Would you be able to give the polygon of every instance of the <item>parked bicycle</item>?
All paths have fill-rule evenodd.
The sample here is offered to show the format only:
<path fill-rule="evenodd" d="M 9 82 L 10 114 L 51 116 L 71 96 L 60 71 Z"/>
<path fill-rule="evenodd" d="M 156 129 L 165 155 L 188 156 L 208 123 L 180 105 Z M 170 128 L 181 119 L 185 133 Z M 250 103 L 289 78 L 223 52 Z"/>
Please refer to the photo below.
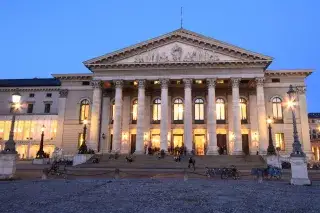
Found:
<path fill-rule="evenodd" d="M 239 179 L 240 179 L 240 173 L 237 168 L 233 165 L 229 168 L 223 168 L 223 169 L 221 173 L 221 179 L 224 179 L 233 178 L 234 180 Z"/>

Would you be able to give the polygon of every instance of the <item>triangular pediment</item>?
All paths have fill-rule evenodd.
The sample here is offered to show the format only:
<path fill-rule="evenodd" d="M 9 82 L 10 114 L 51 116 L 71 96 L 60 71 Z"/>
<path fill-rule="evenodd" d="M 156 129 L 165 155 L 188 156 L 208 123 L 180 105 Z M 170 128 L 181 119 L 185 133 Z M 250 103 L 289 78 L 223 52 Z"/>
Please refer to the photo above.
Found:
<path fill-rule="evenodd" d="M 271 57 L 249 51 L 202 35 L 184 29 L 180 29 L 164 35 L 111 53 L 83 62 L 88 68 L 95 65 L 118 64 L 128 64 L 151 63 L 164 63 L 177 62 L 181 63 L 186 62 L 231 62 L 253 62 L 258 61 L 267 64 L 271 63 L 272 59 Z"/>

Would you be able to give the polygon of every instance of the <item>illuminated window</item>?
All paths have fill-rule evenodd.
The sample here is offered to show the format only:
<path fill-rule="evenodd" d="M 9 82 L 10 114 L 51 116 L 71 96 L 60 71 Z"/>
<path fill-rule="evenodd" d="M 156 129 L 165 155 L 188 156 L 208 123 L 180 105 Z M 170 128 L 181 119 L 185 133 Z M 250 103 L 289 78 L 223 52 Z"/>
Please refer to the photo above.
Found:
<path fill-rule="evenodd" d="M 156 80 L 158 81 L 154 81 L 153 84 L 160 84 L 160 81 Z"/>
<path fill-rule="evenodd" d="M 225 81 L 221 79 L 217 79 L 219 80 L 216 80 L 217 84 L 223 84 L 224 82 Z"/>
<path fill-rule="evenodd" d="M 160 146 L 160 135 L 158 134 L 152 134 L 151 138 L 152 148 L 158 148 L 159 150 Z"/>
<path fill-rule="evenodd" d="M 276 97 L 272 99 L 272 104 L 273 116 L 275 120 L 281 120 L 283 119 L 282 108 L 282 100 L 278 97 Z"/>
<path fill-rule="evenodd" d="M 225 120 L 225 103 L 223 99 L 219 98 L 216 101 L 216 114 L 217 120 Z"/>
<path fill-rule="evenodd" d="M 158 98 L 154 100 L 153 103 L 153 121 L 160 121 L 161 119 L 161 102 L 160 98 Z"/>
<path fill-rule="evenodd" d="M 89 101 L 86 99 L 85 99 L 81 101 L 80 104 L 80 123 L 81 123 L 85 120 L 89 118 L 89 112 L 90 108 Z"/>
<path fill-rule="evenodd" d="M 132 110 L 132 119 L 133 123 L 136 123 L 137 119 L 138 105 L 138 100 L 137 99 L 133 101 Z"/>
<path fill-rule="evenodd" d="M 195 80 L 195 83 L 198 84 L 202 84 L 204 82 L 201 80 Z"/>
<path fill-rule="evenodd" d="M 247 103 L 245 99 L 244 98 L 240 98 L 240 116 L 241 120 L 247 120 Z"/>
<path fill-rule="evenodd" d="M 174 114 L 174 121 L 182 121 L 183 119 L 183 103 L 182 99 L 178 98 L 174 100 L 174 110 L 173 108 Z"/>
<path fill-rule="evenodd" d="M 284 135 L 283 133 L 277 133 L 275 134 L 276 146 L 278 149 L 279 147 L 281 151 L 284 151 L 285 150 Z"/>
<path fill-rule="evenodd" d="M 138 84 L 137 80 L 136 82 L 135 80 L 133 83 L 134 86 L 137 86 Z"/>
<path fill-rule="evenodd" d="M 78 136 L 78 148 L 82 145 L 83 141 L 83 133 L 79 133 Z"/>
<path fill-rule="evenodd" d="M 195 100 L 195 106 L 194 111 L 195 117 L 195 121 L 203 121 L 204 119 L 204 103 L 203 99 L 199 98 Z"/>

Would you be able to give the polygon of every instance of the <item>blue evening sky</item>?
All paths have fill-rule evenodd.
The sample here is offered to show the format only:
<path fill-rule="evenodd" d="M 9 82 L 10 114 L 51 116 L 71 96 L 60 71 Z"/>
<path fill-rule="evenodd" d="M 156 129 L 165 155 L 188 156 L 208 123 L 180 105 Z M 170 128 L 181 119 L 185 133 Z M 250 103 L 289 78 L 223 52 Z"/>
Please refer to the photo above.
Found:
<path fill-rule="evenodd" d="M 269 69 L 287 69 L 310 68 L 316 70 L 307 80 L 308 112 L 320 112 L 319 83 L 320 58 L 318 52 L 320 48 L 320 0 L 214 0 L 163 0 L 159 1 L 145 0 L 32 0 L 0 0 L 0 60 L 1 64 L 0 73 L 0 78 L 19 78 L 50 77 L 52 73 L 77 73 L 88 72 L 81 62 L 83 61 L 174 30 L 180 27 L 180 6 L 184 7 L 184 28 L 257 52 L 271 56 L 275 58 Z"/>

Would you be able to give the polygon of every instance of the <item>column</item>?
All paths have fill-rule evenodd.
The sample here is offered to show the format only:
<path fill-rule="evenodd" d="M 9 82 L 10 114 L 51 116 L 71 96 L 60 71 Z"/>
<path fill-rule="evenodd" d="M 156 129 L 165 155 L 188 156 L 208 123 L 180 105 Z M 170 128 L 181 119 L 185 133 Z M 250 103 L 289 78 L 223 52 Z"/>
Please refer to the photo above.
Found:
<path fill-rule="evenodd" d="M 137 122 L 137 132 L 136 149 L 135 153 L 138 154 L 143 154 L 144 152 L 144 128 L 145 110 L 145 85 L 146 81 L 144 80 L 138 80 L 138 103 Z"/>
<path fill-rule="evenodd" d="M 233 123 L 233 127 L 235 140 L 234 141 L 234 147 L 233 154 L 236 155 L 241 155 L 243 154 L 242 147 L 242 140 L 241 129 L 240 110 L 240 104 L 239 100 L 240 100 L 239 94 L 239 90 L 240 78 L 233 78 L 232 80 L 231 78 L 232 84 L 232 103 Z"/>
<path fill-rule="evenodd" d="M 108 153 L 108 149 L 110 141 L 109 130 L 110 112 L 111 112 L 110 105 L 110 96 L 105 90 L 103 93 L 102 108 L 101 133 L 101 151 L 103 153 Z M 104 134 L 104 137 L 102 137 L 103 136 Z"/>
<path fill-rule="evenodd" d="M 68 90 L 66 89 L 61 89 L 59 93 L 60 95 L 58 103 L 58 114 L 57 129 L 56 140 L 55 138 L 56 143 L 55 143 L 58 148 L 62 148 L 63 146 L 63 141 L 64 123 L 66 106 L 66 102 L 68 94 Z"/>
<path fill-rule="evenodd" d="M 121 80 L 116 80 L 114 81 L 115 87 L 115 113 L 113 125 L 113 138 L 112 151 L 113 153 L 117 152 L 120 153 L 121 141 L 121 133 L 122 107 L 122 93 L 123 81 Z"/>
<path fill-rule="evenodd" d="M 166 153 L 168 149 L 167 141 L 168 127 L 168 87 L 169 79 L 160 79 L 161 85 L 161 112 L 160 131 L 160 149 L 165 151 Z"/>
<path fill-rule="evenodd" d="M 255 92 L 250 92 L 249 97 L 249 111 L 251 135 L 250 154 L 252 155 L 256 155 L 256 152 L 259 151 L 259 135 L 258 124 L 257 105 L 257 98 Z"/>
<path fill-rule="evenodd" d="M 309 127 L 306 102 L 306 94 L 305 96 L 306 88 L 304 87 L 297 87 L 297 91 L 299 100 L 299 110 L 301 127 L 301 131 L 302 147 L 303 150 L 309 159 L 311 158 L 312 154 L 311 149 L 311 145 L 309 131 Z"/>
<path fill-rule="evenodd" d="M 99 134 L 100 132 L 100 117 L 102 94 L 101 88 L 102 86 L 101 81 L 97 80 L 92 80 L 91 84 L 93 88 L 93 94 L 91 110 L 90 128 L 89 140 L 87 144 L 89 149 L 93 149 L 96 153 L 98 150 L 98 144 L 100 140 Z"/>
<path fill-rule="evenodd" d="M 259 133 L 259 151 L 260 155 L 265 155 L 267 152 L 268 143 L 268 139 L 266 117 L 266 112 L 264 94 L 264 88 L 263 86 L 264 82 L 264 78 L 257 78 L 255 79 L 256 83 L 257 101 L 257 106 Z"/>
<path fill-rule="evenodd" d="M 228 91 L 227 96 L 227 114 L 226 114 L 228 117 L 228 132 L 227 137 L 228 141 L 228 145 L 227 150 L 228 148 L 228 154 L 232 155 L 233 154 L 234 146 L 234 129 L 233 120 L 232 103 L 232 88 L 231 91 Z"/>
<path fill-rule="evenodd" d="M 192 144 L 193 139 L 192 134 L 193 136 L 192 119 L 192 94 L 191 96 L 192 88 L 192 79 L 183 79 L 184 85 L 184 143 L 186 147 L 188 152 L 191 152 L 193 147 Z"/>
<path fill-rule="evenodd" d="M 207 155 L 218 155 L 217 147 L 216 122 L 216 100 L 215 93 L 216 79 L 207 79 L 208 92 L 207 111 L 207 123 L 208 141 L 208 146 Z"/>

